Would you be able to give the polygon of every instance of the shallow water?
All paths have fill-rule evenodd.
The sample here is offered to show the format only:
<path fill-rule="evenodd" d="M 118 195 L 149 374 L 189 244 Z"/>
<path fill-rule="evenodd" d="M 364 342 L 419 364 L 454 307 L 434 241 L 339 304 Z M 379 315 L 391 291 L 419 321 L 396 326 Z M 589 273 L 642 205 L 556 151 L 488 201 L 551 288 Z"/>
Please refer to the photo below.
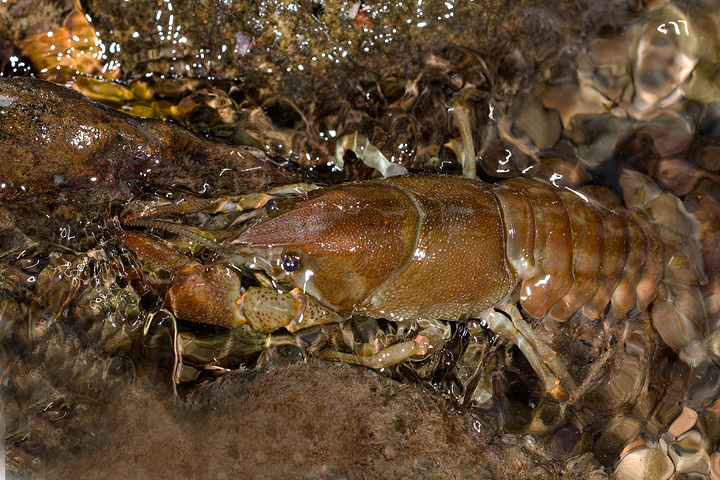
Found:
<path fill-rule="evenodd" d="M 32 75 L 68 86 L 118 110 L 138 116 L 164 119 L 220 142 L 257 148 L 308 180 L 329 183 L 378 177 L 379 173 L 361 161 L 378 157 L 351 145 L 359 138 L 408 171 L 462 173 L 462 157 L 475 158 L 480 179 L 533 178 L 594 194 L 610 205 L 620 202 L 619 174 L 625 167 L 646 174 L 666 192 L 677 195 L 697 221 L 697 246 L 708 282 L 702 288 L 710 333 L 718 326 L 720 306 L 718 139 L 718 61 L 720 13 L 712 2 L 562 3 L 549 7 L 540 2 L 451 2 L 299 4 L 278 1 L 253 4 L 218 2 L 199 10 L 167 1 L 133 3 L 86 2 L 29 10 L 22 1 L 2 3 L 2 76 Z M 240 368 L 253 368 L 266 345 L 294 341 L 312 350 L 320 332 L 313 331 L 295 338 L 254 336 L 176 321 L 161 308 L 161 294 L 137 289 L 142 263 L 120 243 L 116 217 L 131 198 L 117 197 L 98 213 L 67 212 L 53 232 L 3 231 L 2 321 L 7 470 L 36 478 L 55 471 L 52 466 L 79 453 L 90 439 L 73 433 L 87 426 L 83 420 L 146 379 L 161 385 L 149 398 L 186 394 L 201 382 Z M 651 468 L 656 477 L 720 478 L 718 383 L 720 371 L 714 363 L 693 370 L 666 347 L 642 314 L 629 323 L 593 322 L 578 318 L 564 324 L 536 322 L 537 334 L 555 349 L 577 380 L 592 378 L 592 366 L 607 349 L 611 367 L 570 406 L 546 396 L 523 356 L 473 322 L 451 325 L 447 348 L 422 362 L 406 362 L 385 373 L 408 383 L 425 382 L 475 419 L 481 434 L 534 434 L 546 458 L 563 462 L 587 452 L 619 478 L 640 478 Z M 132 194 L 139 198 L 234 194 L 210 175 L 196 192 L 168 184 L 143 188 L 140 178 Z M 372 340 L 373 335 L 410 335 L 391 323 L 356 320 L 349 333 Z M 233 218 L 196 215 L 182 221 L 214 230 L 232 222 Z M 81 130 L 71 141 L 93 143 L 93 129 Z M 331 343 L 344 334 L 331 328 L 321 332 Z"/>

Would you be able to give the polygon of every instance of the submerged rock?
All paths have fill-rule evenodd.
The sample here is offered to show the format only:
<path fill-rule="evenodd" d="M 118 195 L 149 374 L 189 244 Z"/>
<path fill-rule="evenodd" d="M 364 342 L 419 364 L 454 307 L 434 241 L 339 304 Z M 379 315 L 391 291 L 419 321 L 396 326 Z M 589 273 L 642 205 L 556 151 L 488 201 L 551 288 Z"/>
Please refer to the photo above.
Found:
<path fill-rule="evenodd" d="M 596 18 L 626 4 L 624 0 L 616 0 L 601 7 L 564 0 L 549 6 L 538 0 L 426 2 L 411 6 L 404 3 L 339 1 L 335 2 L 307 2 L 193 1 L 172 3 L 158 0 L 145 0 L 136 2 L 84 0 L 80 3 L 107 44 L 113 43 L 122 46 L 109 52 L 109 58 L 119 64 L 126 79 L 139 77 L 148 72 L 169 76 L 180 75 L 221 79 L 243 78 L 253 85 L 263 85 L 275 92 L 296 90 L 314 94 L 319 80 L 326 78 L 331 85 L 372 72 L 395 73 L 413 77 L 417 75 L 417 61 L 449 45 L 468 46 L 494 52 L 506 52 L 509 44 L 526 52 L 529 57 L 543 58 L 552 54 L 556 46 L 591 29 Z"/>

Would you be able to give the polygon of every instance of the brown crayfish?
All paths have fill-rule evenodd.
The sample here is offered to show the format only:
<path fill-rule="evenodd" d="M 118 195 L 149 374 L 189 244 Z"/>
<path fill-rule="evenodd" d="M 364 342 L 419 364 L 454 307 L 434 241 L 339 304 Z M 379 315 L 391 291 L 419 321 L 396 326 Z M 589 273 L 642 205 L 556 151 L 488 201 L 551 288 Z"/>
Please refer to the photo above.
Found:
<path fill-rule="evenodd" d="M 573 386 L 565 366 L 525 319 L 548 317 L 559 322 L 581 314 L 593 319 L 610 312 L 620 319 L 633 311 L 652 310 L 653 325 L 664 341 L 691 364 L 706 358 L 707 320 L 698 286 L 705 280 L 695 253 L 682 240 L 692 228 L 690 218 L 667 224 L 655 220 L 651 212 L 678 200 L 643 183 L 639 174 L 625 173 L 626 201 L 632 208 L 611 208 L 578 191 L 520 178 L 493 184 L 452 176 L 430 175 L 406 176 L 297 191 L 292 188 L 234 198 L 195 200 L 159 205 L 131 205 L 123 216 L 124 225 L 157 228 L 179 233 L 221 254 L 215 262 L 203 266 L 137 233 L 128 230 L 122 238 L 131 250 L 176 275 L 165 301 L 179 319 L 229 327 L 248 325 L 254 331 L 270 332 L 285 327 L 291 332 L 318 324 L 346 321 L 353 314 L 399 321 L 481 318 L 493 332 L 514 341 L 537 373 L 547 391 L 558 398 L 568 398 Z M 380 368 L 442 348 L 443 336 L 429 325 L 415 337 L 363 356 L 325 350 L 320 356 Z M 242 210 L 255 212 L 252 219 L 225 239 L 209 239 L 202 232 L 152 218 L 161 214 L 202 211 L 219 212 Z M 264 284 L 245 288 L 236 272 L 238 267 L 258 272 Z"/>

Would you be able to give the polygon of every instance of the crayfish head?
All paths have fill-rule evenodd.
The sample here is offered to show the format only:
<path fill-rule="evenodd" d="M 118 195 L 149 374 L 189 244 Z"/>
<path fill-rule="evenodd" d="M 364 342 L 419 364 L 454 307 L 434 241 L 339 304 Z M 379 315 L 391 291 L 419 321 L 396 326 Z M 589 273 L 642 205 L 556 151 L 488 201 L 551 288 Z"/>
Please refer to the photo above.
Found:
<path fill-rule="evenodd" d="M 352 184 L 316 190 L 289 209 L 250 228 L 232 242 L 241 256 L 254 260 L 260 259 L 267 273 L 275 280 L 301 290 L 334 310 L 350 312 L 411 258 L 417 236 L 418 214 L 413 202 L 398 188 L 380 184 Z"/>

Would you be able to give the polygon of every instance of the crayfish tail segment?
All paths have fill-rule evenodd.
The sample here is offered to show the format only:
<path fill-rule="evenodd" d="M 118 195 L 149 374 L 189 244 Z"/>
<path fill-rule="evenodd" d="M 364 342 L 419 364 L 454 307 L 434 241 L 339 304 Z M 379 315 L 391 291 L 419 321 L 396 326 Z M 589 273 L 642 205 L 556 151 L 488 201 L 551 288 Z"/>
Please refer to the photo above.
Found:
<path fill-rule="evenodd" d="M 686 209 L 680 198 L 662 191 L 647 175 L 627 170 L 621 175 L 620 182 L 627 205 L 642 212 L 634 218 L 644 221 L 641 216 L 646 217 L 656 235 L 649 236 L 648 256 L 661 257 L 663 262 L 653 262 L 663 268 L 642 274 L 636 288 L 639 308 L 647 306 L 651 309 L 653 325 L 667 345 L 679 352 L 680 358 L 693 367 L 708 361 L 707 346 L 712 353 L 712 341 L 705 338 L 709 330 L 709 323 L 700 288 L 707 280 L 702 268 L 703 262 L 698 242 L 701 223 Z"/>
<path fill-rule="evenodd" d="M 651 307 L 653 325 L 665 343 L 675 350 L 680 352 L 680 357 L 691 366 L 696 366 L 704 362 L 708 358 L 703 348 L 699 347 L 708 330 L 706 315 L 703 300 L 698 288 L 694 286 L 673 282 L 667 282 L 663 285 L 668 291 L 663 293 L 664 299 L 656 300 Z"/>

